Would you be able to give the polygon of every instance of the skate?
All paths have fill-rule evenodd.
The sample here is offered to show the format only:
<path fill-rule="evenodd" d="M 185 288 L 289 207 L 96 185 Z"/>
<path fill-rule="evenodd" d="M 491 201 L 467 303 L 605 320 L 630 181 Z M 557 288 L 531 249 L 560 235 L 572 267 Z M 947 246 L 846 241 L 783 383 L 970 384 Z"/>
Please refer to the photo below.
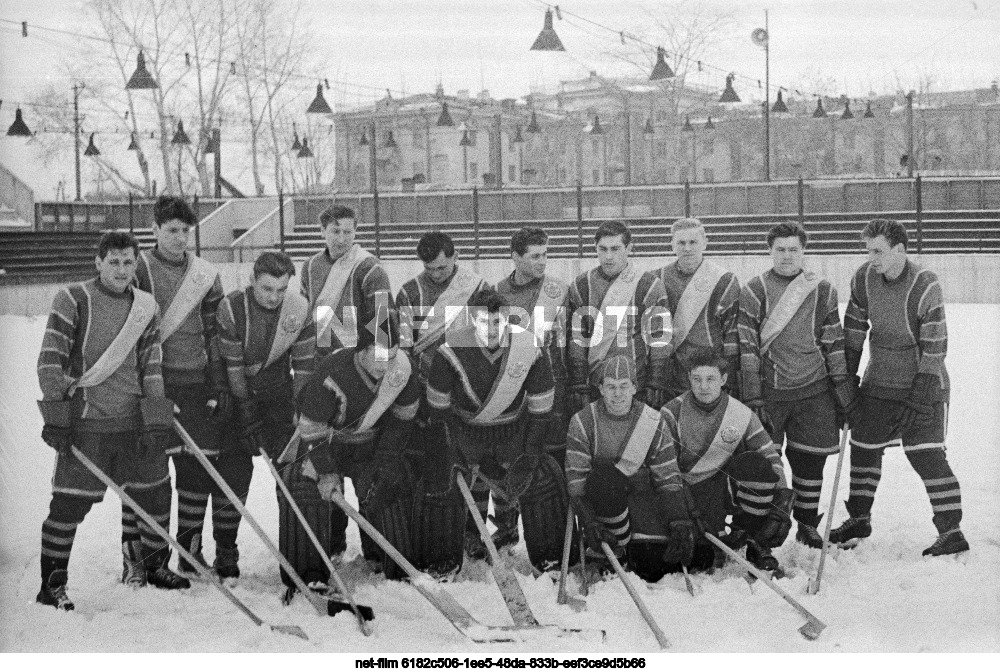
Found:
<path fill-rule="evenodd" d="M 464 544 L 465 552 L 471 560 L 482 560 L 486 559 L 488 553 L 485 543 L 480 537 L 477 530 L 475 534 L 466 534 Z"/>
<path fill-rule="evenodd" d="M 208 565 L 204 558 L 202 552 L 202 535 L 200 532 L 192 535 L 187 549 L 203 567 Z M 182 574 L 186 574 L 190 575 L 197 574 L 197 569 L 192 565 L 182 556 L 178 560 L 178 572 Z"/>
<path fill-rule="evenodd" d="M 234 546 L 230 548 L 217 544 L 216 555 L 213 565 L 213 569 L 220 579 L 227 580 L 234 580 L 239 578 L 240 574 L 240 570 L 238 565 L 239 555 L 238 548 Z"/>
<path fill-rule="evenodd" d="M 838 527 L 831 532 L 829 542 L 846 549 L 854 548 L 861 539 L 869 537 L 872 533 L 872 529 L 870 523 L 870 516 L 862 517 L 851 517 L 846 520 Z"/>
<path fill-rule="evenodd" d="M 784 571 L 780 566 L 777 560 L 773 555 L 770 549 L 757 543 L 754 539 L 749 539 L 747 543 L 746 554 L 747 560 L 756 567 L 764 572 L 769 572 L 773 578 L 777 579 L 785 577 Z"/>
<path fill-rule="evenodd" d="M 59 610 L 66 611 L 71 611 L 75 609 L 75 606 L 68 596 L 66 591 L 68 575 L 66 570 L 53 570 L 48 579 L 42 586 L 36 598 L 36 602 L 45 605 L 54 607 Z"/>
<path fill-rule="evenodd" d="M 519 517 L 517 508 L 513 508 L 497 513 L 492 519 L 497 528 L 491 537 L 498 550 L 510 546 L 514 546 L 520 541 L 519 528 Z"/>
<path fill-rule="evenodd" d="M 125 585 L 134 589 L 145 587 L 147 584 L 147 574 L 146 569 L 143 563 L 141 541 L 136 540 L 129 542 L 123 542 L 122 546 L 123 558 L 123 568 L 121 582 Z"/>
<path fill-rule="evenodd" d="M 933 544 L 922 552 L 922 556 L 940 556 L 960 553 L 961 552 L 968 551 L 970 547 L 961 530 L 957 528 L 940 534 Z"/>
<path fill-rule="evenodd" d="M 425 572 L 439 582 L 451 582 L 461 569 L 461 563 L 455 563 L 451 561 L 444 560 L 432 564 L 426 568 Z"/>
<path fill-rule="evenodd" d="M 165 558 L 159 566 L 146 566 L 146 574 L 148 583 L 158 588 L 169 590 L 185 589 L 190 588 L 190 580 L 175 573 L 168 568 L 168 564 L 171 553 L 167 552 Z"/>
<path fill-rule="evenodd" d="M 821 516 L 814 527 L 798 521 L 795 540 L 800 543 L 810 548 L 821 549 L 823 545 L 823 539 L 818 529 L 820 522 Z"/>

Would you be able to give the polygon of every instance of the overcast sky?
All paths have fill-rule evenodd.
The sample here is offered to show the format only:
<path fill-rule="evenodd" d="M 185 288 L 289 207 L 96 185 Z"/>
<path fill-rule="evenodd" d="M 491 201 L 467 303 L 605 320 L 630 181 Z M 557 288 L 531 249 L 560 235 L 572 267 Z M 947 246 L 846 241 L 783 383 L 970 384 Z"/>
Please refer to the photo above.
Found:
<path fill-rule="evenodd" d="M 620 66 L 601 54 L 620 45 L 618 36 L 567 15 L 554 26 L 567 49 L 565 53 L 530 52 L 528 48 L 542 27 L 545 3 L 535 0 L 302 0 L 303 18 L 313 32 L 320 56 L 329 66 L 310 74 L 342 82 L 331 91 L 331 104 L 342 109 L 366 103 L 389 88 L 413 93 L 431 91 L 440 81 L 449 95 L 460 89 L 488 89 L 494 97 L 522 97 L 533 88 L 555 91 L 560 80 L 585 77 L 590 69 L 609 75 L 623 72 Z M 736 86 L 745 100 L 762 95 L 754 80 L 764 78 L 764 53 L 750 42 L 750 31 L 764 24 L 764 9 L 769 10 L 772 87 L 805 88 L 818 79 L 833 79 L 834 93 L 862 99 L 872 90 L 880 93 L 913 88 L 930 78 L 936 91 L 987 86 L 1000 76 L 1000 0 L 703 0 L 697 4 L 711 12 L 729 12 L 728 29 L 703 60 L 722 71 L 706 68 L 697 83 L 722 89 L 726 70 L 742 76 Z M 18 27 L 0 23 L 0 99 L 7 101 L 0 109 L 0 124 L 8 125 L 13 117 L 13 102 L 27 98 L 47 80 L 62 82 L 58 64 L 79 50 L 79 40 L 31 29 L 31 25 L 86 32 L 89 17 L 81 0 L 0 0 L 0 19 L 29 22 L 29 39 L 21 38 Z M 650 11 L 669 17 L 663 8 L 671 4 L 645 0 L 563 0 L 560 8 L 615 29 L 638 32 L 651 26 Z M 29 159 L 4 138 L 0 142 L 0 161 L 20 165 Z"/>

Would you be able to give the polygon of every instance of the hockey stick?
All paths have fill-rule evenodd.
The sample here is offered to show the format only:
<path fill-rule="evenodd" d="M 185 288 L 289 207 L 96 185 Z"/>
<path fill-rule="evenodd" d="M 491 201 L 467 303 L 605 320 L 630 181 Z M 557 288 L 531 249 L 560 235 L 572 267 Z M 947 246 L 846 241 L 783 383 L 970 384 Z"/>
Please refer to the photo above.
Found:
<path fill-rule="evenodd" d="M 681 565 L 686 588 L 690 595 L 694 597 L 701 592 L 700 586 L 696 587 L 691 578 L 689 574 L 687 566 Z"/>
<path fill-rule="evenodd" d="M 586 548 L 583 533 L 578 536 L 578 549 L 580 560 L 580 566 L 581 582 L 580 593 L 585 597 L 589 596 L 589 586 L 586 568 Z"/>
<path fill-rule="evenodd" d="M 532 613 L 525 596 L 519 584 L 513 571 L 503 563 L 485 523 L 482 518 L 470 489 L 461 472 L 456 472 L 456 482 L 483 540 L 490 558 L 491 572 L 515 624 L 519 626 L 535 626 L 539 624 L 537 620 Z"/>
<path fill-rule="evenodd" d="M 189 563 L 194 567 L 201 577 L 216 588 L 234 605 L 258 626 L 267 625 L 274 631 L 308 640 L 308 635 L 297 625 L 273 625 L 267 624 L 253 612 L 224 585 L 221 580 L 179 543 L 143 508 L 83 453 L 75 445 L 70 448 L 74 456 L 92 473 L 108 487 L 117 494 L 119 498 L 147 523 L 150 527 Z"/>
<path fill-rule="evenodd" d="M 190 451 L 227 497 L 246 522 L 253 528 L 266 547 L 285 570 L 297 588 L 313 606 L 319 615 L 334 616 L 342 610 L 342 604 L 339 606 L 333 603 L 328 603 L 306 585 L 289 561 L 285 558 L 246 508 L 240 499 L 198 446 L 176 417 L 172 423 L 175 430 Z"/>
<path fill-rule="evenodd" d="M 572 536 L 575 517 L 571 506 L 568 506 L 566 523 L 564 537 L 564 543 L 561 562 L 561 567 L 557 600 L 557 604 L 568 604 L 574 611 L 578 612 L 586 610 L 586 602 L 578 598 L 568 596 L 566 588 L 566 583 L 569 570 L 570 557 L 573 543 Z"/>
<path fill-rule="evenodd" d="M 719 548 L 751 574 L 762 581 L 779 595 L 808 620 L 798 630 L 807 640 L 816 640 L 827 626 L 782 589 L 765 573 L 743 558 L 714 535 L 705 531 L 705 537 L 713 544 Z"/>
<path fill-rule="evenodd" d="M 263 448 L 259 446 L 259 451 L 285 498 L 328 569 L 330 575 L 340 592 L 347 600 L 347 606 L 355 615 L 360 629 L 365 636 L 371 636 L 371 630 L 366 621 L 375 619 L 371 607 L 362 607 L 357 604 L 353 596 L 327 554 L 292 495 L 287 485 Z M 329 606 L 333 607 L 336 601 L 331 600 Z"/>
<path fill-rule="evenodd" d="M 827 553 L 833 518 L 833 514 L 835 510 L 839 485 L 848 437 L 848 426 L 845 422 L 842 431 L 837 464 L 830 503 L 827 512 L 827 519 L 823 536 L 823 543 L 815 579 L 810 578 L 807 584 L 807 594 L 815 594 L 819 592 Z"/>
<path fill-rule="evenodd" d="M 475 618 L 453 597 L 429 575 L 416 569 L 389 541 L 346 500 L 341 492 L 334 490 L 330 499 L 338 506 L 410 577 L 412 586 L 462 634 L 476 643 L 529 642 L 535 634 L 560 634 L 564 632 L 556 626 L 492 626 L 481 623 Z"/>
<path fill-rule="evenodd" d="M 670 648 L 671 644 L 662 631 L 651 614 L 635 588 L 630 582 L 617 558 L 609 545 L 605 542 L 601 542 L 601 547 L 605 555 L 624 585 L 627 591 L 660 645 L 661 649 L 665 649 Z"/>

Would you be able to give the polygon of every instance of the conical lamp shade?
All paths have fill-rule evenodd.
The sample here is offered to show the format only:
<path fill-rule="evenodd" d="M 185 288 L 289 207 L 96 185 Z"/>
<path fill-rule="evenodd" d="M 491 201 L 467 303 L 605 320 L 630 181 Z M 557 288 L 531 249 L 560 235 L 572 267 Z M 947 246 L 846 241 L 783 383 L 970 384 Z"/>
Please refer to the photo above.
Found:
<path fill-rule="evenodd" d="M 822 100 L 823 99 L 819 98 L 817 100 L 817 106 L 812 115 L 813 118 L 824 118 L 828 115 L 823 107 Z"/>
<path fill-rule="evenodd" d="M 514 137 L 512 141 L 515 143 L 522 143 L 524 142 L 520 125 L 517 125 Z"/>
<path fill-rule="evenodd" d="M 210 135 L 208 139 L 204 150 L 204 154 L 216 154 L 219 150 L 219 144 L 215 139 L 214 135 Z"/>
<path fill-rule="evenodd" d="M 303 137 L 301 143 L 301 147 L 297 154 L 297 158 L 311 158 L 314 156 L 311 150 L 308 145 L 308 139 L 305 137 Z"/>
<path fill-rule="evenodd" d="M 685 123 L 683 126 L 682 130 L 686 132 L 693 132 L 694 128 L 690 121 L 689 115 L 687 115 Z"/>
<path fill-rule="evenodd" d="M 672 78 L 676 75 L 675 74 L 665 60 L 666 52 L 662 47 L 657 47 L 657 59 L 649 78 L 650 81 L 654 81 Z"/>
<path fill-rule="evenodd" d="M 771 109 L 771 112 L 776 113 L 786 113 L 789 111 L 787 106 L 783 100 L 783 95 L 780 89 L 777 94 L 777 98 Z"/>
<path fill-rule="evenodd" d="M 365 131 L 363 131 L 362 135 L 359 141 L 359 145 L 362 146 L 368 146 L 369 144 L 369 139 L 368 141 L 367 135 Z"/>
<path fill-rule="evenodd" d="M 90 133 L 89 142 L 84 152 L 84 156 L 99 156 L 100 152 L 94 143 L 94 133 Z"/>
<path fill-rule="evenodd" d="M 302 149 L 302 144 L 300 141 L 299 137 L 295 131 L 294 136 L 293 142 L 291 146 L 291 150 L 297 152 Z"/>
<path fill-rule="evenodd" d="M 310 114 L 332 114 L 332 110 L 325 99 L 322 89 L 322 84 L 318 84 L 316 96 L 307 109 L 306 112 Z"/>
<path fill-rule="evenodd" d="M 397 144 L 395 140 L 394 141 L 393 130 L 388 130 L 386 140 L 384 146 L 387 148 L 396 148 Z"/>
<path fill-rule="evenodd" d="M 719 100 L 720 103 L 739 103 L 741 100 L 733 87 L 732 83 L 735 77 L 731 74 L 726 77 L 726 86 Z"/>
<path fill-rule="evenodd" d="M 473 145 L 469 136 L 468 130 L 463 130 L 463 134 L 459 143 L 459 146 L 467 147 Z"/>
<path fill-rule="evenodd" d="M 599 117 L 598 115 L 595 115 L 594 121 L 590 133 L 592 135 L 601 135 L 604 133 L 603 129 L 600 124 Z"/>
<path fill-rule="evenodd" d="M 644 135 L 654 135 L 654 128 L 651 121 L 651 118 L 647 118 L 643 131 Z"/>
<path fill-rule="evenodd" d="M 154 89 L 159 88 L 157 83 L 153 78 L 146 67 L 143 51 L 140 50 L 137 57 L 137 66 L 126 85 L 126 89 Z"/>
<path fill-rule="evenodd" d="M 537 120 L 536 114 L 534 110 L 532 110 L 531 118 L 529 123 L 526 128 L 526 131 L 530 133 L 539 133 L 541 130 L 540 126 Z"/>
<path fill-rule="evenodd" d="M 554 30 L 553 25 L 552 10 L 547 8 L 543 28 L 533 44 L 529 50 L 554 51 L 565 51 L 563 44 Z"/>
<path fill-rule="evenodd" d="M 714 130 L 715 126 L 710 116 L 709 116 L 706 123 L 704 128 L 708 130 Z"/>
<path fill-rule="evenodd" d="M 15 114 L 15 120 L 8 129 L 7 136 L 31 137 L 32 133 L 23 120 L 21 108 L 17 108 Z"/>
<path fill-rule="evenodd" d="M 139 148 L 136 139 L 135 133 L 132 133 L 130 143 L 127 149 L 129 151 L 137 151 Z"/>
<path fill-rule="evenodd" d="M 854 115 L 851 111 L 849 101 L 845 101 L 845 108 L 840 118 L 846 120 L 850 119 L 854 119 Z"/>
<path fill-rule="evenodd" d="M 436 125 L 440 127 L 445 126 L 449 127 L 454 126 L 454 123 L 448 109 L 448 105 L 445 101 L 442 105 L 442 109 L 437 121 Z"/>
<path fill-rule="evenodd" d="M 866 119 L 875 118 L 875 115 L 871 108 L 870 100 L 867 104 L 866 110 L 863 116 Z"/>
<path fill-rule="evenodd" d="M 179 119 L 176 131 L 171 141 L 172 144 L 179 145 L 190 145 L 191 143 L 188 136 L 184 130 L 182 121 Z"/>

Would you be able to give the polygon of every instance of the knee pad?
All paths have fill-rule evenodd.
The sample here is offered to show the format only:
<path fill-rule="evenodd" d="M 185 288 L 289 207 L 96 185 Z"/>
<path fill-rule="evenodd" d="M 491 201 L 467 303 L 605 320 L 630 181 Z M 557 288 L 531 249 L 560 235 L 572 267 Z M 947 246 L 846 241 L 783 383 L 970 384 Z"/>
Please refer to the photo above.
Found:
<path fill-rule="evenodd" d="M 413 497 L 410 529 L 413 555 L 412 562 L 419 569 L 446 573 L 460 569 L 463 559 L 466 523 L 468 512 L 465 501 L 457 487 L 440 490 L 437 483 L 430 482 L 438 479 L 428 479 L 426 475 L 417 482 Z"/>
<path fill-rule="evenodd" d="M 550 456 L 544 454 L 532 478 L 531 485 L 519 500 L 524 530 L 525 543 L 531 564 L 544 571 L 546 565 L 560 562 L 562 555 L 562 548 L 569 500 L 563 471 L 556 460 Z"/>
<path fill-rule="evenodd" d="M 326 583 L 329 579 L 328 570 L 325 563 L 313 545 L 283 493 L 278 491 L 279 513 L 279 550 L 305 582 L 320 581 Z M 324 553 L 328 556 L 333 552 L 331 536 L 331 503 L 322 499 L 315 482 L 301 475 L 298 465 L 293 463 L 282 470 L 281 476 L 311 529 L 319 540 Z M 295 585 L 282 568 L 281 573 L 282 581 L 288 586 Z"/>
<path fill-rule="evenodd" d="M 78 523 L 82 522 L 94 503 L 92 500 L 82 497 L 58 492 L 53 494 L 50 504 L 49 511 L 49 519 L 62 523 Z"/>

